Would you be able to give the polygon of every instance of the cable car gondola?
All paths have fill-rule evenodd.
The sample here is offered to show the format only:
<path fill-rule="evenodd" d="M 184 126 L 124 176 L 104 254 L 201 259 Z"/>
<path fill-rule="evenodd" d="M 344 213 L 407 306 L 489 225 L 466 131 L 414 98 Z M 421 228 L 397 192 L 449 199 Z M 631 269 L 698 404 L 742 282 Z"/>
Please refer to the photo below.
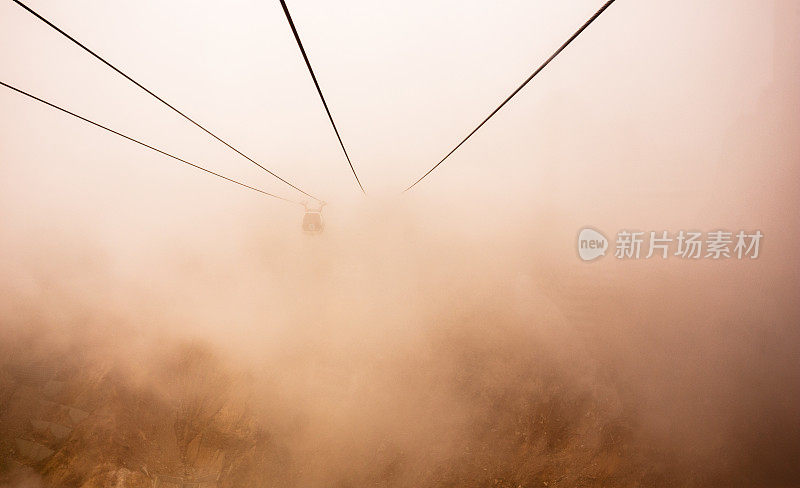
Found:
<path fill-rule="evenodd" d="M 324 229 L 324 221 L 322 215 L 322 207 L 326 205 L 323 201 L 318 208 L 311 208 L 306 204 L 304 203 L 305 210 L 302 222 L 302 229 L 307 234 L 320 234 Z"/>

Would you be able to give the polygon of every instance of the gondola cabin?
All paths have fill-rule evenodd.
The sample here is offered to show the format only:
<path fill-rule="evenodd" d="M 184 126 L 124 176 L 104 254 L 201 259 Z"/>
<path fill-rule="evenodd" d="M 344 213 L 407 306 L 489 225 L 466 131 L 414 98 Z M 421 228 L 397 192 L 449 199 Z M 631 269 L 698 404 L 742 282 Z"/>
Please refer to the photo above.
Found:
<path fill-rule="evenodd" d="M 302 228 L 305 233 L 310 234 L 317 234 L 321 233 L 324 229 L 324 222 L 320 211 L 310 210 L 306 210 L 303 217 L 302 224 Z"/>

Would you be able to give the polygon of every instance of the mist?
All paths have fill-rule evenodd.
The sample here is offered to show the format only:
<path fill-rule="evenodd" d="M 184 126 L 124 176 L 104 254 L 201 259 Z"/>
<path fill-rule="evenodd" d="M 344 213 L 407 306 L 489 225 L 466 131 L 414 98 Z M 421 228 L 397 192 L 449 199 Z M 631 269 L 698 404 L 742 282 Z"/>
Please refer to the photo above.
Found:
<path fill-rule="evenodd" d="M 800 267 L 797 258 L 800 104 L 796 6 L 791 1 L 741 2 L 618 2 L 480 132 L 412 192 L 400 192 L 436 162 L 598 7 L 591 2 L 448 2 L 391 4 L 302 2 L 290 5 L 368 194 L 360 196 L 277 5 L 242 0 L 225 6 L 202 2 L 115 4 L 32 2 L 32 6 L 120 63 L 170 100 L 210 124 L 281 175 L 327 200 L 325 232 L 315 236 L 301 232 L 302 207 L 248 192 L 87 126 L 7 91 L 0 98 L 0 487 L 164 487 L 193 479 L 203 487 L 687 486 L 798 486 L 800 446 Z M 11 2 L 0 7 L 0 77 L 188 159 L 293 200 L 302 197 L 215 142 L 70 46 Z M 765 235 L 758 259 L 617 259 L 613 247 L 599 260 L 583 263 L 576 253 L 576 234 L 586 226 L 602 230 L 612 242 L 618 231 L 759 230 Z"/>

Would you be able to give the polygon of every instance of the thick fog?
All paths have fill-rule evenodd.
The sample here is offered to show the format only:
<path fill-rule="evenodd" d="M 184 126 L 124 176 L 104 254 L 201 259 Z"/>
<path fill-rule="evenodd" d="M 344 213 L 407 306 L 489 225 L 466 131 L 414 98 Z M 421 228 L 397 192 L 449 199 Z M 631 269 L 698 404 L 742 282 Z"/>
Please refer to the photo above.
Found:
<path fill-rule="evenodd" d="M 367 194 L 360 195 L 277 2 L 30 2 L 36 10 L 279 175 L 326 201 L 326 232 L 311 236 L 301 232 L 302 207 L 237 187 L 77 121 L 3 88 L 0 92 L 0 486 L 169 486 L 168 477 L 215 478 L 219 486 L 527 486 L 795 486 L 800 479 L 800 358 L 797 183 L 800 172 L 800 13 L 794 1 L 618 2 L 452 157 L 409 193 L 400 193 L 453 147 L 601 5 L 594 2 L 294 2 L 289 5 Z M 78 49 L 12 2 L 0 5 L 0 79 L 206 167 L 291 199 L 304 197 L 232 152 Z M 764 234 L 758 259 L 616 259 L 613 248 L 596 262 L 581 262 L 576 251 L 576 234 L 586 225 L 601 230 L 612 242 L 618 231 L 759 230 Z M 34 443 L 49 446 L 37 461 Z"/>

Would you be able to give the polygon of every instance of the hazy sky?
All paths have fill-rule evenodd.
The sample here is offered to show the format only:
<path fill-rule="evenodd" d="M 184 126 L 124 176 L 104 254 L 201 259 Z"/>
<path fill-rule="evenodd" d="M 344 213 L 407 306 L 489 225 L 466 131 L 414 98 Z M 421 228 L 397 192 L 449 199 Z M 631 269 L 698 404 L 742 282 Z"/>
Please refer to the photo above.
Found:
<path fill-rule="evenodd" d="M 357 2 L 294 1 L 288 3 L 355 165 L 368 192 L 391 195 L 411 183 L 441 157 L 600 6 L 602 1 L 445 1 Z M 620 123 L 668 136 L 653 138 L 653 151 L 692 143 L 699 132 L 711 142 L 744 110 L 752 106 L 771 76 L 772 7 L 764 1 L 647 2 L 619 0 L 540 76 L 418 190 L 432 193 L 484 187 L 495 194 L 508 184 L 537 181 L 553 162 L 543 158 L 541 142 L 555 126 L 568 131 L 579 120 Z M 277 1 L 63 2 L 30 0 L 29 5 L 185 112 L 285 178 L 333 203 L 358 198 L 357 190 Z M 85 205 L 132 215 L 194 208 L 204 212 L 262 204 L 267 214 L 282 203 L 267 201 L 4 90 L 0 94 L 0 151 L 4 205 L 62 208 Z M 0 2 L 0 78 L 176 154 L 282 195 L 295 196 L 294 192 L 222 146 L 72 44 L 11 1 Z M 572 134 L 577 145 L 589 135 L 579 130 Z"/>
<path fill-rule="evenodd" d="M 443 156 L 603 4 L 595 1 L 287 2 L 352 159 L 371 200 L 361 197 L 277 1 L 61 2 L 30 0 L 30 6 L 149 88 L 276 173 L 330 203 L 325 213 L 333 222 L 354 207 L 394 198 Z M 423 203 L 424 212 L 457 207 L 470 213 L 464 218 L 494 225 L 516 225 L 507 208 L 527 216 L 572 214 L 576 225 L 601 224 L 613 213 L 622 225 L 673 226 L 699 225 L 694 216 L 703 214 L 717 226 L 764 226 L 766 217 L 754 202 L 786 197 L 793 189 L 775 187 L 792 180 L 774 169 L 793 167 L 756 152 L 735 163 L 722 150 L 731 145 L 732 128 L 755 111 L 773 78 L 774 3 L 752 0 L 649 2 L 621 0 L 614 4 L 510 103 L 406 198 Z M 264 229 L 274 233 L 297 233 L 300 208 L 242 189 L 57 112 L 3 88 L 0 95 L 0 233 L 17 242 L 56 240 L 54 231 L 80 236 L 117 254 L 198 232 L 225 237 L 230 230 Z M 0 79 L 193 162 L 288 198 L 303 197 L 205 134 L 13 3 L 0 0 Z M 647 193 L 663 198 L 649 206 L 631 202 Z M 639 222 L 627 217 L 633 209 L 648 220 Z M 767 147 L 762 136 L 753 136 L 755 147 Z M 477 235 L 494 232 L 484 227 L 472 228 Z M 742 194 L 741 185 L 753 186 L 753 194 Z M 741 211 L 755 207 L 748 220 Z"/>

